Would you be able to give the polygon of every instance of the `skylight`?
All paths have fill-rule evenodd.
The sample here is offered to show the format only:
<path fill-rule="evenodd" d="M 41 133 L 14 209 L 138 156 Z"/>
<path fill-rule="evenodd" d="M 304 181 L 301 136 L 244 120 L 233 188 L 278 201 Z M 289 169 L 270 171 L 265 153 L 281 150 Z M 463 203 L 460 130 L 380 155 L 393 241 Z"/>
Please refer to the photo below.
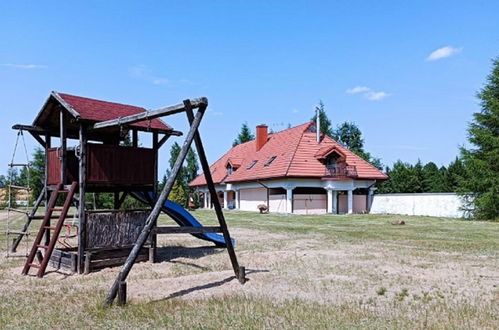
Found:
<path fill-rule="evenodd" d="M 248 170 L 252 168 L 258 161 L 259 160 L 255 160 L 251 163 L 250 163 L 246 169 Z"/>
<path fill-rule="evenodd" d="M 278 156 L 273 156 L 263 165 L 266 167 L 270 165 L 276 158 Z"/>

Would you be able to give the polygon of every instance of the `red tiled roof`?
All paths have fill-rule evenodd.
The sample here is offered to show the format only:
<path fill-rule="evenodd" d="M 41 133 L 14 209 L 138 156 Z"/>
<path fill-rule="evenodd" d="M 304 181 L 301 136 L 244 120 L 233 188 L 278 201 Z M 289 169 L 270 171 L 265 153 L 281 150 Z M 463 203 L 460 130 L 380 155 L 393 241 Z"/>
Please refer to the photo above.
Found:
<path fill-rule="evenodd" d="M 80 115 L 81 119 L 99 122 L 115 119 L 144 112 L 148 110 L 140 107 L 98 100 L 77 96 L 67 94 L 59 93 L 63 100 L 71 105 Z M 155 129 L 169 130 L 173 129 L 158 119 L 153 119 L 149 125 L 148 121 L 144 121 L 131 124 L 131 126 L 148 127 Z"/>
<path fill-rule="evenodd" d="M 227 183 L 262 180 L 266 179 L 290 177 L 308 177 L 323 178 L 325 174 L 325 165 L 318 160 L 315 156 L 335 150 L 346 156 L 346 164 L 356 166 L 358 176 L 357 179 L 368 179 L 387 180 L 387 176 L 379 170 L 328 136 L 324 136 L 320 143 L 316 143 L 316 134 L 308 130 L 313 123 L 307 123 L 273 134 L 269 134 L 268 141 L 260 151 L 256 151 L 255 140 L 233 147 L 222 157 L 213 164 L 210 168 L 215 183 L 227 182 Z M 232 158 L 242 158 L 240 168 L 231 175 L 227 176 L 226 164 Z M 193 186 L 206 185 L 205 176 L 201 174 L 189 184 Z M 275 160 L 268 166 L 264 165 L 272 156 L 276 156 Z M 254 160 L 258 162 L 250 169 L 246 169 Z"/>

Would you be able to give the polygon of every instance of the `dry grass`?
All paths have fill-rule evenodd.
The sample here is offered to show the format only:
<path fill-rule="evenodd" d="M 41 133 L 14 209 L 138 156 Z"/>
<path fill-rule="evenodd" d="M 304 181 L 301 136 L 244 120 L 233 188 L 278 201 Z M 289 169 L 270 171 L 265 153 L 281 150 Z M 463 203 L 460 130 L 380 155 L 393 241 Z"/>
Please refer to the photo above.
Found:
<path fill-rule="evenodd" d="M 437 329 L 464 328 L 498 328 L 499 302 L 499 226 L 495 223 L 416 217 L 372 216 L 289 216 L 265 215 L 232 211 L 226 213 L 232 235 L 237 239 L 236 248 L 240 263 L 247 267 L 248 281 L 243 287 L 234 279 L 226 251 L 212 248 L 210 244 L 185 236 L 161 236 L 160 262 L 156 264 L 142 263 L 135 265 L 129 277 L 128 286 L 130 304 L 126 307 L 102 308 L 102 300 L 120 268 L 105 269 L 87 276 L 71 276 L 51 271 L 44 279 L 20 276 L 22 259 L 0 259 L 0 328 L 217 328 L 433 328 Z M 207 211 L 196 211 L 195 216 L 205 223 L 214 225 L 214 213 Z M 393 226 L 389 223 L 397 217 L 406 221 L 406 226 Z M 6 220 L 0 212 L 0 222 Z M 162 217 L 161 222 L 170 221 Z"/>

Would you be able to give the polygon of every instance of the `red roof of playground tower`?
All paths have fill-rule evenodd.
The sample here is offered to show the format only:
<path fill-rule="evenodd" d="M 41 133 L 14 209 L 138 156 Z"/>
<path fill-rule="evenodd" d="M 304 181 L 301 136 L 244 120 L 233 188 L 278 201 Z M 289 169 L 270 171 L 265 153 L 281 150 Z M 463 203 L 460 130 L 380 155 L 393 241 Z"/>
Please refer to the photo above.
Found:
<path fill-rule="evenodd" d="M 355 166 L 357 173 L 357 180 L 367 179 L 386 180 L 388 176 L 328 136 L 322 135 L 319 144 L 316 140 L 315 125 L 311 123 L 307 123 L 275 133 L 269 134 L 261 149 L 257 151 L 257 139 L 235 146 L 213 164 L 209 166 L 215 183 L 230 183 L 291 177 L 298 178 L 325 178 L 325 165 L 318 159 L 334 150 L 346 159 L 346 165 Z M 203 173 L 190 183 L 191 186 L 198 186 L 207 185 Z M 237 164 L 238 169 L 228 176 L 227 164 L 233 165 Z M 250 163 L 256 162 L 250 169 Z M 273 156 L 276 157 L 269 163 Z"/>
<path fill-rule="evenodd" d="M 62 103 L 64 107 L 70 107 L 81 117 L 79 119 L 96 122 L 101 122 L 128 116 L 148 111 L 146 109 L 141 107 L 105 101 L 67 94 L 64 93 L 52 92 L 46 104 L 33 123 L 36 125 L 39 121 L 44 121 L 44 117 L 48 115 L 46 112 L 51 110 L 47 105 L 49 101 L 60 98 L 58 101 Z M 143 121 L 131 124 L 130 126 L 163 130 L 171 130 L 173 129 L 159 119 L 154 119 L 149 122 L 147 121 Z"/>

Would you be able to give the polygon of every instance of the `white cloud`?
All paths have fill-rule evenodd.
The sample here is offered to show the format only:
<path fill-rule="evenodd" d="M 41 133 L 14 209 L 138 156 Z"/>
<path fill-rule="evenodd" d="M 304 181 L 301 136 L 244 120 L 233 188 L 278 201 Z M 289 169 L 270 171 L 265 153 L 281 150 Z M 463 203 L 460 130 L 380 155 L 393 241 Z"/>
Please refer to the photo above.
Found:
<path fill-rule="evenodd" d="M 208 110 L 207 108 L 207 113 L 213 116 L 219 116 L 223 115 L 223 112 L 217 111 L 212 110 L 214 109 L 209 108 Z"/>
<path fill-rule="evenodd" d="M 45 65 L 29 64 L 19 64 L 5 63 L 7 64 L 2 64 L 2 66 L 10 67 L 14 68 L 25 69 L 45 69 L 49 67 Z"/>
<path fill-rule="evenodd" d="M 355 94 L 367 92 L 371 90 L 369 87 L 363 86 L 357 86 L 353 88 L 351 88 L 346 90 L 346 93 L 351 94 Z"/>
<path fill-rule="evenodd" d="M 295 113 L 299 113 L 299 110 L 297 109 L 292 109 L 292 113 L 297 114 Z"/>
<path fill-rule="evenodd" d="M 148 81 L 153 84 L 158 85 L 162 85 L 170 83 L 170 81 L 163 77 L 154 76 L 146 66 L 141 64 L 142 65 L 137 65 L 130 68 L 130 73 L 135 77 L 144 80 Z"/>
<path fill-rule="evenodd" d="M 449 57 L 457 53 L 461 52 L 463 48 L 457 48 L 450 46 L 446 46 L 433 51 L 426 59 L 426 61 L 433 61 Z"/>
<path fill-rule="evenodd" d="M 387 93 L 382 91 L 378 92 L 374 91 L 371 91 L 364 94 L 364 97 L 371 101 L 379 101 L 389 96 L 390 94 Z"/>
<path fill-rule="evenodd" d="M 367 100 L 374 101 L 379 101 L 389 96 L 390 96 L 390 94 L 383 91 L 375 91 L 368 87 L 364 86 L 357 86 L 346 90 L 346 93 L 351 94 L 362 94 Z"/>

